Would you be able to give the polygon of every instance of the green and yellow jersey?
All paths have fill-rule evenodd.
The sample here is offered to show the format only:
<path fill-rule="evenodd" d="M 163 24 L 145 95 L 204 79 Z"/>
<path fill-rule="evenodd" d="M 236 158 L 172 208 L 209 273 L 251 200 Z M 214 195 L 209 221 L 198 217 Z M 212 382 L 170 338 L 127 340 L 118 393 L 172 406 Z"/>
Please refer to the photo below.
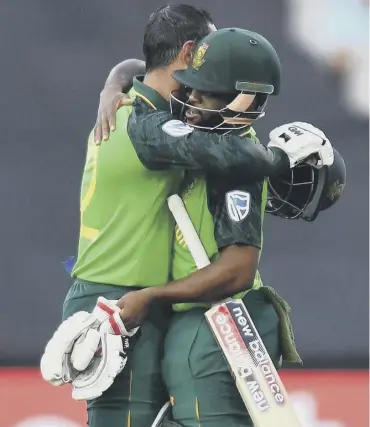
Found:
<path fill-rule="evenodd" d="M 88 141 L 87 156 L 82 178 L 80 206 L 81 218 L 77 261 L 71 275 L 87 281 L 107 284 L 131 286 L 153 286 L 162 285 L 168 281 L 174 224 L 173 219 L 167 208 L 166 199 L 169 195 L 177 191 L 183 176 L 182 170 L 150 171 L 144 167 L 138 157 L 127 133 L 127 123 L 132 107 L 123 107 L 117 113 L 117 127 L 108 140 L 97 147 L 91 133 Z M 154 101 L 158 108 L 168 108 L 168 104 L 158 96 Z"/>

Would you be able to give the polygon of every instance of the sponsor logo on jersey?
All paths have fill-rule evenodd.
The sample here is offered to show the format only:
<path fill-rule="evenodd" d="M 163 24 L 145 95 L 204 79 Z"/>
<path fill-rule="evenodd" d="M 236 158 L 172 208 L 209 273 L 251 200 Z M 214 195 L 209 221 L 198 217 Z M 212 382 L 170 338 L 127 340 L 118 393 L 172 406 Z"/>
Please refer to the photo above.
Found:
<path fill-rule="evenodd" d="M 195 130 L 193 128 L 179 120 L 171 120 L 167 122 L 162 126 L 162 130 L 169 135 L 173 137 L 181 137 L 191 133 Z"/>
<path fill-rule="evenodd" d="M 232 220 L 235 222 L 240 222 L 245 219 L 248 215 L 250 210 L 250 200 L 251 198 L 250 193 L 237 190 L 226 193 L 226 201 L 227 211 L 230 218 Z"/>

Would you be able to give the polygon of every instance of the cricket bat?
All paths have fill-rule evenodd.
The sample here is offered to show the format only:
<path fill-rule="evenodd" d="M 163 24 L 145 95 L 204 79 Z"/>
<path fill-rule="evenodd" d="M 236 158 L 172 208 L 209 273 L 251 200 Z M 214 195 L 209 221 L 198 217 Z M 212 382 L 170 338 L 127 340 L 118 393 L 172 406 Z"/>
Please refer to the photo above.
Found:
<path fill-rule="evenodd" d="M 255 427 L 301 427 L 301 424 L 290 402 L 285 388 L 245 306 L 241 299 L 228 299 L 215 304 L 205 314 L 209 325 L 228 364 L 231 373 L 244 403 L 251 417 Z M 204 268 L 211 263 L 208 256 L 192 223 L 181 198 L 177 194 L 171 196 L 167 199 L 169 208 L 172 213 L 198 269 Z"/>

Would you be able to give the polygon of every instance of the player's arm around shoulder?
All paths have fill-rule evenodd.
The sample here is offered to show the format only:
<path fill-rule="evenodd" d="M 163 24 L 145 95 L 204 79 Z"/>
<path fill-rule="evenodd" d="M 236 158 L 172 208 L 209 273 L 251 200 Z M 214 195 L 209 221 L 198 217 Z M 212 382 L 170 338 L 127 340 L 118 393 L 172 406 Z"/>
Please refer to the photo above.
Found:
<path fill-rule="evenodd" d="M 139 158 L 145 167 L 151 170 L 181 169 L 205 171 L 210 174 L 226 176 L 237 173 L 248 176 L 254 179 L 262 179 L 266 176 L 289 168 L 289 162 L 287 157 L 281 149 L 270 149 L 250 138 L 231 134 L 223 135 L 212 132 L 205 132 L 194 128 L 176 119 L 169 112 L 150 109 L 140 100 L 136 100 L 131 117 L 128 124 L 128 133 Z"/>

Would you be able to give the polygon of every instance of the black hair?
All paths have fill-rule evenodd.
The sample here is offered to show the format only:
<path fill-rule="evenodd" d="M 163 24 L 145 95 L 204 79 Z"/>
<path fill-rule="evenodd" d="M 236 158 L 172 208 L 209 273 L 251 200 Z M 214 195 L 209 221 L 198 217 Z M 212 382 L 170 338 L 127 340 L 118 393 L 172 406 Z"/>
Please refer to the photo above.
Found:
<path fill-rule="evenodd" d="M 148 23 L 145 30 L 143 48 L 146 64 L 146 68 L 147 72 L 167 66 L 176 59 L 185 42 L 191 40 L 196 42 L 210 33 L 209 27 L 213 22 L 211 16 L 207 11 L 195 8 L 194 6 L 183 4 L 169 4 L 158 9 L 150 15 Z"/>

